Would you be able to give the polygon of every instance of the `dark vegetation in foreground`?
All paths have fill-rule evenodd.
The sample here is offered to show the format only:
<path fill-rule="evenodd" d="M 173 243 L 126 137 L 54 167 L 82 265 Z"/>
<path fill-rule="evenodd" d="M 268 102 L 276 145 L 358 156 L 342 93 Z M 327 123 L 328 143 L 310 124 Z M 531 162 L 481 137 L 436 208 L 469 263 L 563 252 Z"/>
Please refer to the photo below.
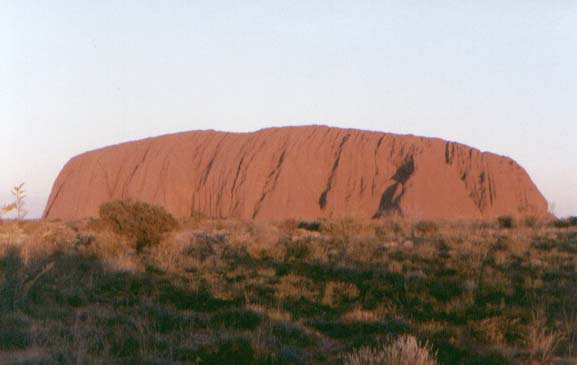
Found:
<path fill-rule="evenodd" d="M 42 364 L 391 364 L 391 343 L 400 338 L 417 339 L 416 349 L 401 341 L 402 352 L 423 351 L 440 364 L 570 364 L 577 354 L 577 227 L 570 225 L 561 227 L 539 224 L 466 223 L 458 224 L 386 220 L 362 222 L 350 220 L 264 224 L 247 221 L 228 221 L 198 217 L 180 222 L 177 229 L 154 240 L 140 240 L 100 220 L 70 223 L 54 222 L 0 222 L 0 363 Z M 421 359 L 417 364 L 434 364 Z"/>

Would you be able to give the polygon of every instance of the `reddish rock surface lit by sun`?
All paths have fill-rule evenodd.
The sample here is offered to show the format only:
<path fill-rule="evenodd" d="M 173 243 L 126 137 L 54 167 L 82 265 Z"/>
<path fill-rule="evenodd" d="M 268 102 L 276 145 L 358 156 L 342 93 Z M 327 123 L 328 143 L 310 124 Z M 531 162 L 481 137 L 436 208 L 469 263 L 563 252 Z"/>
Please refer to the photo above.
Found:
<path fill-rule="evenodd" d="M 270 128 L 251 133 L 231 133 L 212 131 L 191 131 L 124 143 L 84 153 L 71 159 L 63 168 L 54 184 L 44 212 L 44 218 L 73 219 L 96 216 L 101 203 L 117 198 L 131 198 L 161 205 L 176 216 L 188 216 L 197 211 L 211 216 L 275 220 L 291 218 L 304 219 L 348 217 L 370 218 L 396 214 L 415 219 L 468 219 L 491 218 L 505 214 L 542 216 L 547 214 L 547 202 L 522 167 L 509 158 L 485 152 L 460 144 L 439 139 L 319 126 Z"/>

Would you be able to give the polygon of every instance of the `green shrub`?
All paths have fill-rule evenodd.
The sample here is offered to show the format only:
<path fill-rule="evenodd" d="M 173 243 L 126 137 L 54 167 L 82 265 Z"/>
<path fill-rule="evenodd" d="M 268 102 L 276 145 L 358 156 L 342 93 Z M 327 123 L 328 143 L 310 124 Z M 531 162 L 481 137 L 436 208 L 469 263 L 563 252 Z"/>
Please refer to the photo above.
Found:
<path fill-rule="evenodd" d="M 169 286 L 165 285 L 160 286 L 157 281 L 146 275 L 134 275 L 130 273 L 122 272 L 107 272 L 101 274 L 98 281 L 94 283 L 94 295 L 96 295 L 102 300 L 112 303 L 116 306 L 132 306 L 140 303 L 144 296 L 150 295 L 157 284 L 163 289 Z"/>
<path fill-rule="evenodd" d="M 536 248 L 534 249 L 545 251 L 549 251 L 556 247 L 558 244 L 558 242 L 552 239 L 543 238 L 545 239 L 540 239 L 532 242 L 530 247 Z"/>
<path fill-rule="evenodd" d="M 6 315 L 1 317 L 0 318 L 0 351 L 6 350 L 8 351 L 22 349 L 26 348 L 31 345 L 31 337 L 29 331 L 30 323 L 24 319 L 14 315 Z"/>
<path fill-rule="evenodd" d="M 190 245 L 183 249 L 182 253 L 188 256 L 194 257 L 198 259 L 203 262 L 210 257 L 215 255 L 219 247 L 223 247 L 226 241 L 226 238 L 224 234 L 213 234 L 206 232 L 198 232 L 193 235 L 190 239 Z"/>
<path fill-rule="evenodd" d="M 304 260 L 310 256 L 313 250 L 310 240 L 306 239 L 296 240 L 297 241 L 287 240 L 285 243 L 285 261 L 290 261 L 291 259 L 296 260 Z"/>
<path fill-rule="evenodd" d="M 322 302 L 330 307 L 337 308 L 341 306 L 352 302 L 359 295 L 359 291 L 355 284 L 344 282 L 331 281 L 326 284 L 323 298 Z"/>
<path fill-rule="evenodd" d="M 211 319 L 210 322 L 213 327 L 219 328 L 242 329 L 255 329 L 260 323 L 262 319 L 260 315 L 252 311 L 243 309 L 234 309 L 226 311 L 220 312 L 214 314 Z"/>
<path fill-rule="evenodd" d="M 504 228 L 509 229 L 514 227 L 514 220 L 512 216 L 506 215 L 502 215 L 504 216 L 499 216 L 497 219 L 499 228 Z"/>
<path fill-rule="evenodd" d="M 435 280 L 431 280 L 428 285 L 429 294 L 434 297 L 438 300 L 442 302 L 446 302 L 462 294 L 463 290 L 461 283 L 458 279 L 444 278 L 436 278 Z"/>
<path fill-rule="evenodd" d="M 568 220 L 561 219 L 557 219 L 551 222 L 551 224 L 556 228 L 567 228 L 571 225 L 570 224 Z"/>
<path fill-rule="evenodd" d="M 365 343 L 372 341 L 378 336 L 395 335 L 400 335 L 406 333 L 410 330 L 410 326 L 402 320 L 380 321 L 375 322 L 367 321 L 337 321 L 315 320 L 311 320 L 306 322 L 308 326 L 313 328 L 328 337 L 335 339 L 345 339 L 349 341 L 356 337 L 361 337 Z"/>
<path fill-rule="evenodd" d="M 316 302 L 303 297 L 297 299 L 293 298 L 285 298 L 281 308 L 285 311 L 291 313 L 293 319 L 312 318 L 330 318 L 334 317 L 335 313 L 334 309 L 321 303 Z"/>
<path fill-rule="evenodd" d="M 272 324 L 272 334 L 284 345 L 299 347 L 305 347 L 313 345 L 315 343 L 315 339 L 311 333 L 301 325 L 296 323 L 288 322 L 277 322 Z"/>
<path fill-rule="evenodd" d="M 198 313 L 187 313 L 183 311 L 179 311 L 168 306 L 156 305 L 147 304 L 139 309 L 145 318 L 147 318 L 150 328 L 159 333 L 164 334 L 168 334 L 176 331 L 192 329 L 207 328 L 207 319 Z"/>
<path fill-rule="evenodd" d="M 102 221 L 116 232 L 126 236 L 135 241 L 136 247 L 139 251 L 146 247 L 159 242 L 165 233 L 169 232 L 176 228 L 177 223 L 173 216 L 160 206 L 148 204 L 144 202 L 128 200 L 114 200 L 101 205 L 99 211 L 99 215 Z"/>
<path fill-rule="evenodd" d="M 472 365 L 509 365 L 511 362 L 506 356 L 494 350 L 486 354 L 482 355 L 473 356 L 468 362 Z"/>
<path fill-rule="evenodd" d="M 20 255 L 20 250 L 15 246 L 10 246 L 4 256 L 0 258 L 0 313 L 7 313 L 15 311 L 23 281 L 24 281 L 24 264 Z"/>
<path fill-rule="evenodd" d="M 278 351 L 266 364 L 270 364 L 271 363 L 277 365 L 303 365 L 308 363 L 303 359 L 303 354 L 299 349 L 288 347 L 281 347 Z"/>
<path fill-rule="evenodd" d="M 320 231 L 321 227 L 321 223 L 318 221 L 300 221 L 297 227 L 300 229 L 304 229 L 310 231 L 316 231 L 316 232 Z"/>
<path fill-rule="evenodd" d="M 533 228 L 537 226 L 538 222 L 538 221 L 537 217 L 533 216 L 526 216 L 523 222 L 525 226 L 529 228 Z"/>
<path fill-rule="evenodd" d="M 238 306 L 238 300 L 226 300 L 212 297 L 209 289 L 206 284 L 201 285 L 201 287 L 195 291 L 173 285 L 165 281 L 161 287 L 158 299 L 159 303 L 164 304 L 172 304 L 177 310 L 192 310 L 200 312 L 213 312 L 225 308 L 236 306 Z"/>
<path fill-rule="evenodd" d="M 249 341 L 243 338 L 226 339 L 219 343 L 202 347 L 196 354 L 201 364 L 224 364 L 247 365 L 254 364 L 255 356 L 254 351 Z"/>
<path fill-rule="evenodd" d="M 188 256 L 196 258 L 202 262 L 203 262 L 208 258 L 216 254 L 216 252 L 211 242 L 204 240 L 191 240 L 191 244 L 187 247 L 183 249 L 182 253 Z"/>

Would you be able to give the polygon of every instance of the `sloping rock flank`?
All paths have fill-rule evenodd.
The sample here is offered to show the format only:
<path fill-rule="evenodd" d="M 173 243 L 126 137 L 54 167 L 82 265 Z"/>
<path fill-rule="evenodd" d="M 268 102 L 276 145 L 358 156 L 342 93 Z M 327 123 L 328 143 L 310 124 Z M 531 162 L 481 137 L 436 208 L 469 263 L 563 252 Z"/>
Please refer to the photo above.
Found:
<path fill-rule="evenodd" d="M 460 144 L 438 139 L 316 126 L 265 129 L 252 133 L 230 133 L 211 131 L 195 131 L 162 136 L 108 147 L 76 156 L 65 165 L 55 182 L 44 213 L 44 218 L 74 219 L 95 216 L 101 203 L 117 198 L 133 198 L 161 205 L 176 216 L 188 216 L 196 212 L 202 212 L 210 216 L 273 220 L 290 218 L 311 219 L 326 217 L 347 217 L 374 218 L 394 214 L 417 219 L 468 219 L 491 218 L 501 215 L 547 215 L 547 203 L 522 167 L 509 158 L 485 152 Z"/>

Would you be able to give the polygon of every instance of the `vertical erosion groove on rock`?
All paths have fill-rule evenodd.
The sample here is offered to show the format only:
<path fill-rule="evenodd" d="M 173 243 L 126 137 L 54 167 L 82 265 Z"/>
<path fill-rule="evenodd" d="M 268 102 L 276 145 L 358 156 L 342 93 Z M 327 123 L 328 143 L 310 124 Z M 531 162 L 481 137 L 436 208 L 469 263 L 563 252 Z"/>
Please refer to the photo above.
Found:
<path fill-rule="evenodd" d="M 409 156 L 403 164 L 399 167 L 391 178 L 394 182 L 383 192 L 379 205 L 378 211 L 373 216 L 373 218 L 379 218 L 389 213 L 398 214 L 402 212 L 399 203 L 405 191 L 405 187 L 404 185 L 412 175 L 415 169 L 413 156 Z"/>
<path fill-rule="evenodd" d="M 327 202 L 327 196 L 332 187 L 334 177 L 339 164 L 340 159 L 344 145 L 347 141 L 350 136 L 351 135 L 347 134 L 342 139 L 337 150 L 335 159 L 333 164 L 324 189 L 320 195 L 319 200 L 319 205 L 321 209 L 325 209 Z"/>

